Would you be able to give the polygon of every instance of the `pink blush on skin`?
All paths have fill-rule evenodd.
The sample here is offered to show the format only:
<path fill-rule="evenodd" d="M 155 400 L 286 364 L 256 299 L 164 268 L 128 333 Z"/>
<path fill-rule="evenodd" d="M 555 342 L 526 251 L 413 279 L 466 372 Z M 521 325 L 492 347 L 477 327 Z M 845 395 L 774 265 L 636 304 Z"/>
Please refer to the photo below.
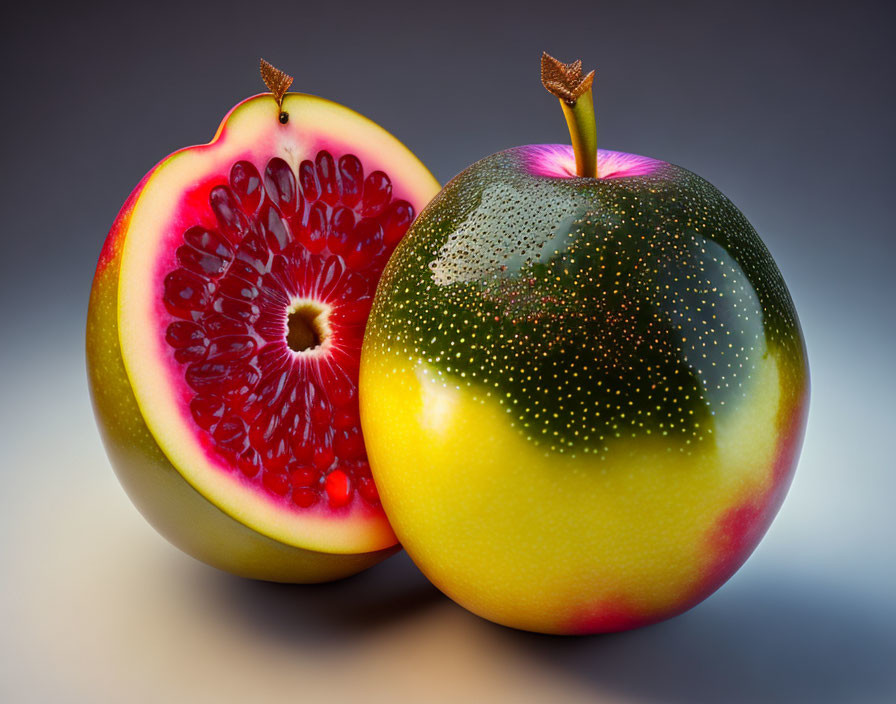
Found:
<path fill-rule="evenodd" d="M 574 151 L 571 145 L 555 144 L 545 144 L 541 145 L 530 145 L 523 150 L 530 174 L 554 178 L 579 178 L 576 171 Z M 649 175 L 667 163 L 650 157 L 615 151 L 598 149 L 598 179 L 608 179 Z"/>

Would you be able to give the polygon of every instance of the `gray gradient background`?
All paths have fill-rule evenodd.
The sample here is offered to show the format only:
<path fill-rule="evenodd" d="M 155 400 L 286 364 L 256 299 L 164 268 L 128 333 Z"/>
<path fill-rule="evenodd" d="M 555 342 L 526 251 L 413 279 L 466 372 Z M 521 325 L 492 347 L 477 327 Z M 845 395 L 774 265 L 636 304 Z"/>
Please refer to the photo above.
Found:
<path fill-rule="evenodd" d="M 556 3 L 372 3 L 356 9 L 345 3 L 221 2 L 206 5 L 162 2 L 6 10 L 2 30 L 2 218 L 0 376 L 0 700 L 5 702 L 230 701 L 254 696 L 299 701 L 473 701 L 870 702 L 896 699 L 896 584 L 893 439 L 894 253 L 894 18 L 888 3 L 685 3 L 602 2 Z M 439 595 L 402 555 L 354 579 L 323 587 L 285 587 L 237 580 L 191 560 L 161 540 L 133 509 L 111 473 L 94 426 L 84 375 L 83 327 L 92 272 L 106 231 L 130 190 L 155 162 L 178 147 L 207 141 L 230 106 L 261 88 L 255 67 L 259 54 L 298 76 L 296 87 L 349 105 L 389 128 L 425 161 L 442 182 L 479 157 L 516 144 L 566 140 L 559 106 L 538 86 L 538 54 L 543 49 L 596 68 L 600 144 L 676 162 L 707 177 L 733 199 L 761 233 L 783 271 L 802 319 L 812 367 L 813 395 L 807 439 L 797 477 L 778 519 L 753 557 L 721 591 L 684 616 L 638 632 L 567 640 L 513 632 L 477 619 Z"/>

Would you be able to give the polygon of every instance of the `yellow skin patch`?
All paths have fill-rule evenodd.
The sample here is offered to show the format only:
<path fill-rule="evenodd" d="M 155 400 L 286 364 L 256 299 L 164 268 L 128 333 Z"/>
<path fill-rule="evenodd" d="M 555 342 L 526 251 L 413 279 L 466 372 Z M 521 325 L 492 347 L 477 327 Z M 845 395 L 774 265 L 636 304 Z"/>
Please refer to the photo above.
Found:
<path fill-rule="evenodd" d="M 780 364 L 772 350 L 759 361 L 746 399 L 717 420 L 712 440 L 684 453 L 679 441 L 660 436 L 614 440 L 603 457 L 593 454 L 561 454 L 534 446 L 511 422 L 511 417 L 484 389 L 440 375 L 423 361 L 406 360 L 395 354 L 376 354 L 366 344 L 361 366 L 361 412 L 368 453 L 377 487 L 395 533 L 416 564 L 441 590 L 468 610 L 504 625 L 547 633 L 568 633 L 603 604 L 614 604 L 651 622 L 671 614 L 687 605 L 716 557 L 710 541 L 711 531 L 726 511 L 771 488 L 783 401 Z"/>

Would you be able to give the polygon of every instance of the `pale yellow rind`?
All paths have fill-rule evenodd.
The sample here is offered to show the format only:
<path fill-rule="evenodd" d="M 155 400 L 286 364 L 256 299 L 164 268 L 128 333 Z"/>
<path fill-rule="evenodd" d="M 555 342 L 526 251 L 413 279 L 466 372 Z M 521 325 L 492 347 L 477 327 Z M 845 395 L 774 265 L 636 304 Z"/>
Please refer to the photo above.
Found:
<path fill-rule="evenodd" d="M 281 108 L 291 116 L 286 126 L 277 120 L 280 110 L 270 94 L 250 98 L 233 109 L 210 144 L 178 151 L 154 169 L 136 203 L 124 238 L 118 293 L 118 320 L 121 349 L 126 371 L 145 422 L 165 456 L 195 489 L 225 513 L 262 534 L 289 545 L 309 549 L 343 554 L 377 551 L 395 544 L 395 537 L 386 519 L 358 512 L 352 519 L 333 520 L 330 516 L 279 510 L 262 494 L 242 488 L 239 478 L 215 465 L 200 444 L 191 419 L 177 399 L 165 358 L 157 311 L 160 294 L 153 263 L 157 262 L 172 228 L 185 228 L 195 223 L 178 223 L 174 217 L 178 196 L 210 176 L 210 167 L 227 168 L 238 159 L 250 159 L 261 170 L 270 158 L 280 156 L 296 170 L 302 159 L 311 158 L 322 148 L 356 154 L 367 170 L 382 169 L 393 179 L 395 197 L 406 198 L 419 212 L 440 187 L 425 167 L 397 139 L 371 121 L 340 105 L 310 95 L 288 94 Z"/>
<path fill-rule="evenodd" d="M 563 633 L 604 606 L 620 606 L 646 618 L 667 614 L 691 596 L 715 557 L 709 548 L 707 530 L 732 507 L 771 487 L 782 396 L 777 357 L 769 352 L 758 365 L 754 384 L 740 407 L 717 421 L 713 441 L 685 455 L 664 437 L 615 440 L 604 456 L 562 454 L 539 450 L 510 424 L 511 417 L 486 390 L 441 376 L 424 362 L 365 351 L 361 369 L 361 412 L 370 461 L 383 504 L 401 543 L 423 572 L 450 597 L 475 613 L 502 624 L 533 631 Z"/>

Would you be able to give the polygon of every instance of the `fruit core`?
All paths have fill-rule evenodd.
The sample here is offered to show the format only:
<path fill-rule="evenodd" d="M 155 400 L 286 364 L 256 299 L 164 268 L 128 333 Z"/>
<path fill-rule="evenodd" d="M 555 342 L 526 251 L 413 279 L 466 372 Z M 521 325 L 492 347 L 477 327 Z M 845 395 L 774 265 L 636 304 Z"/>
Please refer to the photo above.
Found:
<path fill-rule="evenodd" d="M 313 353 L 326 346 L 332 335 L 329 325 L 329 306 L 325 308 L 315 301 L 304 299 L 298 299 L 287 308 L 287 324 L 286 339 L 287 345 L 294 353 Z"/>
<path fill-rule="evenodd" d="M 364 165 L 353 153 L 335 157 L 324 149 L 294 169 L 281 158 L 270 159 L 261 172 L 251 161 L 237 161 L 212 189 L 197 189 L 185 212 L 193 212 L 195 224 L 184 229 L 175 251 L 176 263 L 163 273 L 161 296 L 167 318 L 162 325 L 175 377 L 183 379 L 182 396 L 208 452 L 221 460 L 217 464 L 294 511 L 346 509 L 357 501 L 371 509 L 380 510 L 360 430 L 357 389 L 358 367 L 363 332 L 376 284 L 388 257 L 413 220 L 415 211 L 408 201 L 393 198 L 391 179 L 378 169 L 365 175 Z"/>

